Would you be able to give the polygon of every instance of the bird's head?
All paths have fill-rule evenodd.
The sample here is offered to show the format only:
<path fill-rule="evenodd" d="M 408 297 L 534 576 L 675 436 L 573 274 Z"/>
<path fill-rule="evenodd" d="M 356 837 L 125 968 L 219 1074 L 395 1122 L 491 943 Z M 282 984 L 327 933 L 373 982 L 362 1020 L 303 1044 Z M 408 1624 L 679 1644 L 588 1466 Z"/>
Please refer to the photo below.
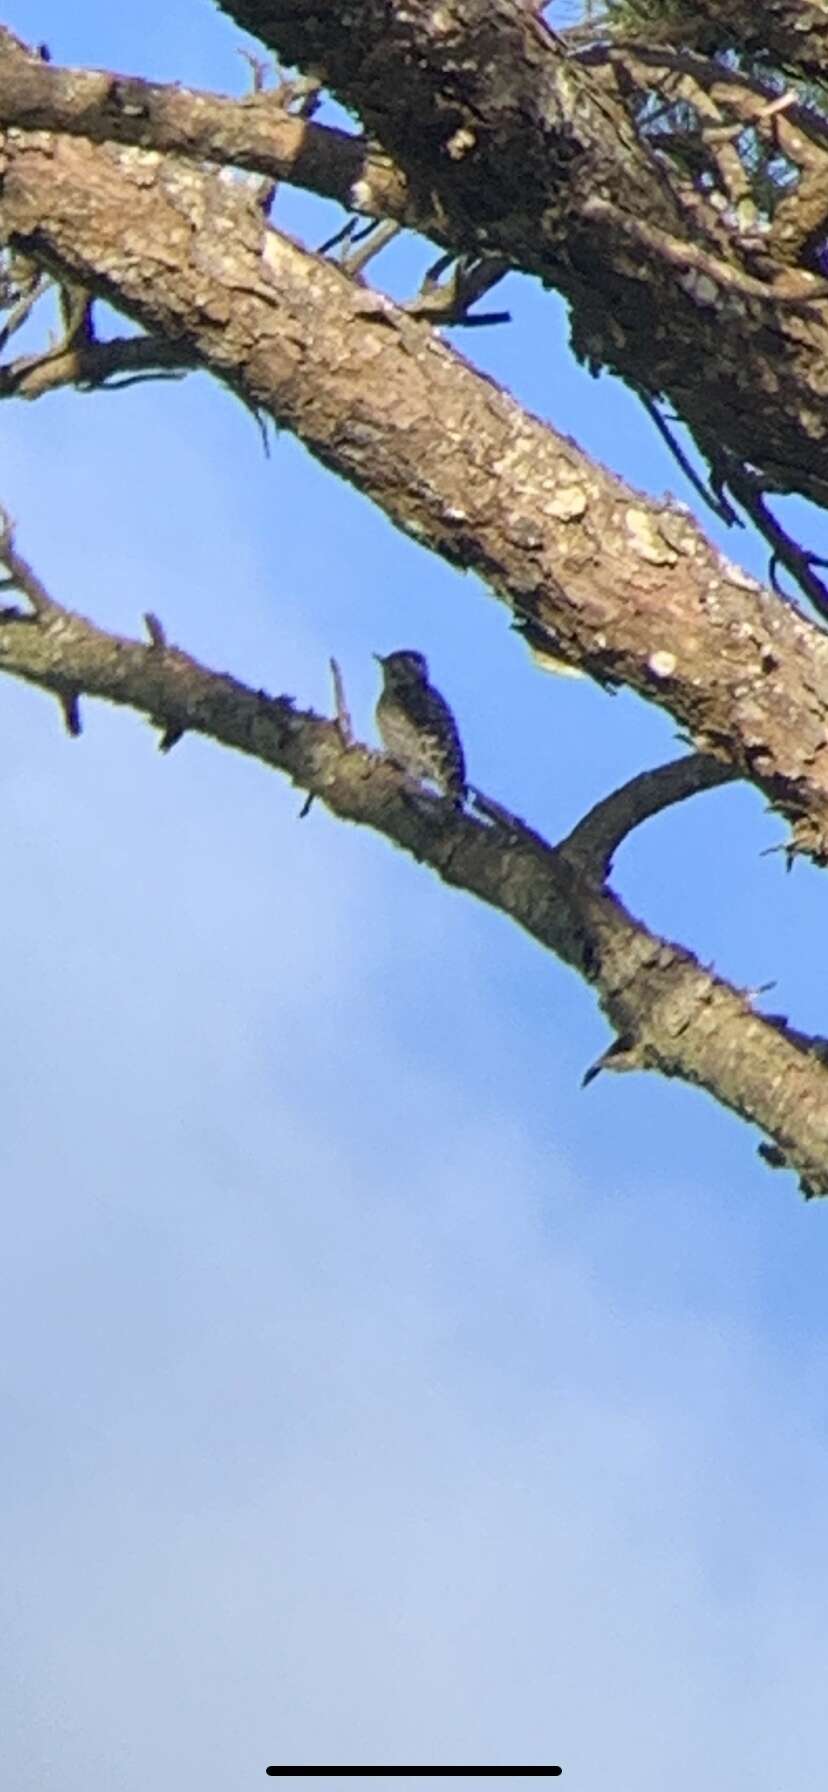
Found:
<path fill-rule="evenodd" d="M 428 682 L 428 666 L 424 655 L 416 650 L 398 650 L 385 656 L 373 655 L 381 665 L 386 689 L 399 690 Z"/>

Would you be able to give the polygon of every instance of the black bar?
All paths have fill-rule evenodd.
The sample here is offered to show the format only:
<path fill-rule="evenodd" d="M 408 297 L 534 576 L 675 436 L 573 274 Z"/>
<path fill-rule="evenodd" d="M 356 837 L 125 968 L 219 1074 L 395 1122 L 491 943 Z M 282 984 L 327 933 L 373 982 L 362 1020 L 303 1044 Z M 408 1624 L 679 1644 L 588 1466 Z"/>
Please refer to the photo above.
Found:
<path fill-rule="evenodd" d="M 321 1775 L 340 1776 L 382 1776 L 395 1777 L 420 1775 L 433 1777 L 437 1776 L 468 1777 L 479 1775 L 490 1777 L 521 1776 L 560 1776 L 563 1770 L 559 1765 L 471 1766 L 383 1766 L 379 1765 L 349 1766 L 270 1765 L 266 1769 L 266 1775 L 277 1777 L 294 1775 L 304 1777 Z"/>

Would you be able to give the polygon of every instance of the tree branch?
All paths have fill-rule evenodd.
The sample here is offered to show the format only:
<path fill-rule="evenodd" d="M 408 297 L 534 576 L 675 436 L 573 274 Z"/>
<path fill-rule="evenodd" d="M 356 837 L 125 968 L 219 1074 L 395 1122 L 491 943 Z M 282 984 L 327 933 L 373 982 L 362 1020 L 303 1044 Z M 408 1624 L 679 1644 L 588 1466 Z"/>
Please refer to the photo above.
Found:
<path fill-rule="evenodd" d="M 828 354 L 828 303 L 817 304 L 825 283 L 794 262 L 826 210 L 826 179 L 819 168 L 779 209 L 779 224 L 763 244 L 761 257 L 708 208 L 691 218 L 604 78 L 624 63 L 622 51 L 599 46 L 606 68 L 570 59 L 564 43 L 514 0 L 464 0 L 448 39 L 445 15 L 423 0 L 399 11 L 389 26 L 384 0 L 366 0 L 340 17 L 305 0 L 229 0 L 224 9 L 293 59 L 326 66 L 333 86 L 369 123 L 370 139 L 335 131 L 290 114 L 275 90 L 236 101 L 109 74 L 46 65 L 8 32 L 0 34 L 0 118 L 10 125 L 66 131 L 255 170 L 270 179 L 296 182 L 354 209 L 406 223 L 450 250 L 495 255 L 559 288 L 573 306 L 573 343 L 583 360 L 614 369 L 638 392 L 668 396 L 699 442 L 711 432 L 738 463 L 758 466 L 769 489 L 796 490 L 828 504 L 825 458 L 828 409 L 822 373 Z M 672 58 L 698 83 L 736 90 L 737 73 L 688 53 L 634 44 L 626 52 L 652 64 L 654 82 Z M 788 151 L 805 142 L 805 107 L 783 120 Z M 632 240 L 644 217 L 649 227 L 645 270 Z M 755 81 L 745 76 L 742 92 L 754 109 L 768 102 Z"/>
<path fill-rule="evenodd" d="M 794 1169 L 807 1195 L 828 1194 L 828 1067 L 815 1043 L 777 1019 L 768 1021 L 753 1012 L 749 997 L 699 965 L 691 953 L 647 931 L 600 881 L 580 870 L 569 847 L 555 849 L 530 832 L 484 823 L 412 785 L 389 759 L 345 738 L 341 689 L 334 721 L 297 709 L 291 698 L 253 690 L 226 674 L 213 673 L 168 642 L 158 618 L 147 618 L 148 644 L 110 634 L 57 604 L 16 551 L 7 528 L 0 549 L 13 581 L 38 607 L 31 615 L 7 611 L 0 616 L 0 669 L 55 694 L 65 708 L 69 692 L 76 716 L 78 695 L 100 697 L 144 714 L 166 741 L 192 730 L 274 767 L 340 818 L 370 827 L 437 872 L 446 883 L 474 894 L 509 917 L 592 984 L 621 1045 L 604 1056 L 616 1068 L 648 1068 L 702 1087 L 766 1134 L 765 1161 Z"/>
<path fill-rule="evenodd" d="M 13 244 L 60 274 L 102 293 L 151 332 L 191 352 L 249 404 L 295 431 L 316 456 L 378 503 L 396 524 L 451 562 L 474 570 L 548 641 L 549 652 L 632 689 L 669 710 L 696 743 L 757 784 L 792 824 L 794 849 L 828 861 L 828 639 L 721 557 L 681 506 L 648 500 L 588 460 L 569 439 L 542 425 L 412 317 L 265 226 L 253 197 L 205 172 L 136 151 L 38 135 L 8 141 L 1 218 Z"/>
<path fill-rule="evenodd" d="M 186 345 L 157 338 L 141 336 L 117 338 L 101 341 L 93 339 L 60 344 L 41 353 L 24 356 L 0 367 L 0 399 L 14 397 L 33 400 L 67 385 L 83 390 L 118 389 L 142 379 L 174 377 L 198 366 L 198 357 Z M 113 384 L 117 375 L 125 376 Z"/>
<path fill-rule="evenodd" d="M 70 68 L 44 62 L 5 27 L 0 27 L 0 120 L 8 128 L 47 130 L 80 136 L 93 143 L 116 142 L 257 173 L 270 180 L 294 184 L 340 203 L 347 209 L 396 218 L 417 228 L 419 215 L 409 196 L 406 178 L 379 147 L 361 136 L 313 122 L 287 109 L 290 102 L 279 88 L 257 91 L 242 99 L 101 71 Z"/>
<path fill-rule="evenodd" d="M 698 792 L 732 781 L 736 775 L 732 768 L 704 754 L 692 754 L 638 775 L 592 808 L 561 844 L 560 850 L 597 880 L 604 882 L 610 873 L 613 855 L 627 835 L 652 816 Z"/>
<path fill-rule="evenodd" d="M 413 199 L 442 217 L 442 232 L 456 249 L 497 254 L 560 290 L 573 306 L 573 346 L 590 367 L 609 366 L 638 390 L 665 395 L 695 435 L 711 431 L 739 461 L 753 464 L 777 484 L 827 504 L 828 399 L 822 374 L 828 358 L 828 309 L 818 276 L 766 254 L 757 277 L 739 233 L 722 219 L 691 217 L 674 190 L 668 169 L 638 132 L 623 103 L 516 0 L 456 0 L 446 8 L 421 0 L 389 9 L 386 0 L 352 0 L 347 8 L 320 7 L 317 0 L 220 0 L 223 9 L 292 65 L 324 67 L 326 83 L 405 173 Z M 631 234 L 643 219 L 651 232 L 644 258 Z M 807 324 L 797 313 L 805 302 Z"/>

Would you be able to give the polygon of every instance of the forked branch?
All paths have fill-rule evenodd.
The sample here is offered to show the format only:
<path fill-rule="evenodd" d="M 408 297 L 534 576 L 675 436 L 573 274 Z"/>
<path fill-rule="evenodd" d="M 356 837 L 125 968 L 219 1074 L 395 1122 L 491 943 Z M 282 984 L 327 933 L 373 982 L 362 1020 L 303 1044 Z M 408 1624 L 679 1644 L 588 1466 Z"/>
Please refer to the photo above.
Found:
<path fill-rule="evenodd" d="M 190 730 L 276 768 L 339 817 L 372 828 L 436 871 L 445 882 L 474 894 L 508 916 L 594 987 L 621 1049 L 604 1054 L 606 1066 L 653 1069 L 706 1088 L 716 1099 L 760 1128 L 769 1144 L 765 1160 L 793 1168 L 806 1195 L 828 1194 L 828 1071 L 823 1052 L 785 1023 L 755 1014 L 750 997 L 699 964 L 690 952 L 655 935 L 630 915 L 600 876 L 581 868 L 569 843 L 556 849 L 490 803 L 488 821 L 455 810 L 442 798 L 417 791 L 389 759 L 346 737 L 344 692 L 339 682 L 333 721 L 296 708 L 291 698 L 254 690 L 225 674 L 214 673 L 169 643 L 157 617 L 147 618 L 148 642 L 115 637 L 57 603 L 18 551 L 7 523 L 0 544 L 7 580 L 29 602 L 0 612 L 0 669 L 51 692 L 76 717 L 79 696 L 103 698 L 146 715 L 166 746 Z"/>

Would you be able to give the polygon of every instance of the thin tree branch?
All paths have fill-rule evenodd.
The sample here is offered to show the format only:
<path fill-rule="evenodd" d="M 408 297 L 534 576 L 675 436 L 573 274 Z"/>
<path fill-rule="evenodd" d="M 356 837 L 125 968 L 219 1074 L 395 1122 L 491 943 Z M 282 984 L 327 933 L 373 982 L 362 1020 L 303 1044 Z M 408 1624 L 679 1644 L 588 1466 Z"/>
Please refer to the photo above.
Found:
<path fill-rule="evenodd" d="M 649 818 L 697 793 L 733 781 L 737 775 L 731 767 L 705 754 L 692 754 L 638 775 L 593 807 L 560 844 L 560 850 L 596 879 L 603 883 L 610 873 L 613 855 L 627 835 Z"/>
<path fill-rule="evenodd" d="M 122 389 L 140 379 L 166 379 L 179 377 L 199 365 L 198 357 L 183 343 L 156 337 L 139 336 L 64 343 L 42 352 L 21 357 L 0 367 L 0 399 L 16 397 L 33 400 L 69 384 L 82 391 Z M 113 383 L 119 373 L 128 376 Z"/>
<path fill-rule="evenodd" d="M 330 663 L 334 692 L 336 712 L 336 722 L 344 745 L 350 745 L 354 739 L 354 734 L 351 716 L 348 706 L 341 669 L 336 659 L 332 657 Z"/>
<path fill-rule="evenodd" d="M 8 577 L 3 581 L 3 589 L 17 590 L 30 604 L 31 618 L 37 619 L 54 618 L 62 613 L 61 608 L 50 595 L 32 567 L 16 549 L 13 523 L 6 510 L 0 506 L 0 560 L 5 565 Z"/>
<path fill-rule="evenodd" d="M 770 579 L 775 590 L 779 591 L 777 569 L 780 565 L 785 567 L 821 617 L 828 620 L 828 587 L 813 569 L 828 564 L 825 557 L 804 548 L 792 538 L 771 512 L 763 494 L 763 480 L 748 467 L 734 465 L 727 459 L 717 462 L 714 450 L 711 464 L 719 473 L 723 484 L 744 509 L 771 549 Z"/>
<path fill-rule="evenodd" d="M 741 522 L 732 506 L 719 494 L 713 492 L 698 473 L 662 414 L 656 401 L 642 390 L 638 395 L 647 413 L 669 450 L 683 474 L 707 508 L 721 521 L 730 527 Z"/>

